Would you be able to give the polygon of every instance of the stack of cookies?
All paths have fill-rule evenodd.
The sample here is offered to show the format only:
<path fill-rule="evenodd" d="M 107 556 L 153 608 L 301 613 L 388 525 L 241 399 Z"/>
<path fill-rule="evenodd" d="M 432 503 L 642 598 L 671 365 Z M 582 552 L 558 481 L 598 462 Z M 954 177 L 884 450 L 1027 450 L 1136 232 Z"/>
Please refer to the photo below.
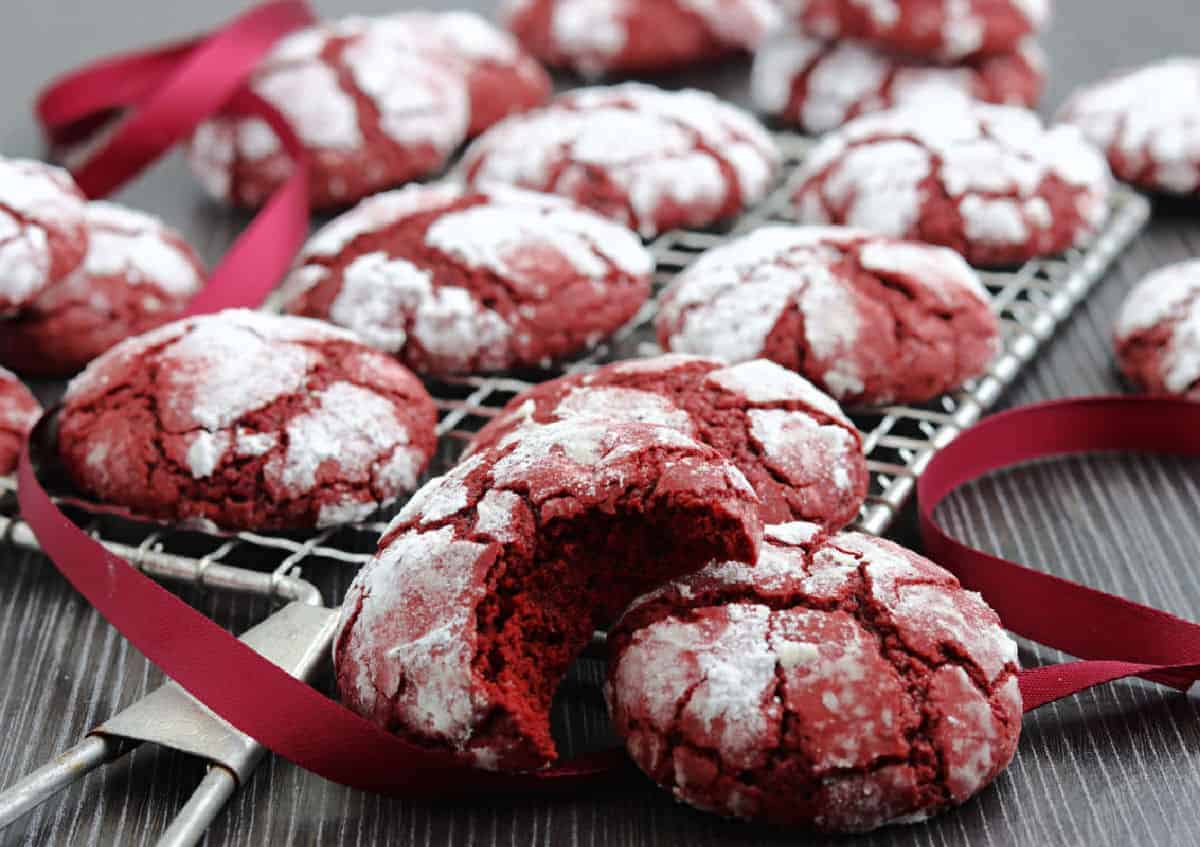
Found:
<path fill-rule="evenodd" d="M 807 133 L 823 133 L 860 115 L 920 101 L 975 100 L 1030 107 L 1039 99 L 1044 84 L 1044 57 L 1034 39 L 1049 19 L 1050 0 L 779 0 L 791 21 L 791 31 L 781 31 L 757 49 L 752 81 L 752 95 L 758 109 Z"/>

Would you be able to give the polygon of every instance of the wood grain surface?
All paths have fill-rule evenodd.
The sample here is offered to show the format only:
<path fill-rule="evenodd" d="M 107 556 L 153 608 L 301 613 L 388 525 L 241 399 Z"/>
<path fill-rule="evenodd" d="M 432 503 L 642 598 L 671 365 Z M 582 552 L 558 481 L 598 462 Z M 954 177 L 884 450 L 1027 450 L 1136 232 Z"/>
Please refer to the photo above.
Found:
<path fill-rule="evenodd" d="M 997 784 L 961 809 L 924 824 L 836 842 L 860 845 L 1061 845 L 1192 844 L 1200 842 L 1200 701 L 1137 682 L 1117 684 L 1050 706 L 1026 718 L 1018 758 Z M 948 528 L 979 546 L 1185 616 L 1200 617 L 1200 462 L 1128 457 L 1093 457 L 1037 465 L 971 485 L 944 506 Z M 640 777 L 611 792 L 574 800 L 411 803 L 375 797 L 335 786 L 272 757 L 235 797 L 209 834 L 212 845 L 679 845 L 822 844 L 824 839 L 726 822 L 680 806 Z M 0 785 L 5 785 L 76 741 L 89 728 L 160 683 L 162 677 L 79 598 L 44 559 L 0 547 Z M 34 91 L 48 77 L 93 56 L 193 32 L 226 17 L 243 4 L 226 0 L 184 4 L 176 0 L 5 0 L 0 35 L 0 151 L 8 155 L 41 153 L 29 110 Z M 153 843 L 204 773 L 200 761 L 147 748 L 109 766 L 0 834 L 0 845 L 129 845 Z M 1122 389 L 1112 367 L 1109 334 L 1123 293 L 1151 268 L 1197 254 L 1200 238 L 1194 204 L 1160 204 L 1153 223 L 1004 400 L 1005 405 Z M 1046 104 L 1052 110 L 1072 87 L 1119 67 L 1192 48 L 1200 13 L 1194 0 L 1059 0 L 1054 28 L 1045 39 L 1053 68 Z M 185 231 L 209 262 L 217 258 L 246 220 L 204 201 L 175 155 L 116 198 L 157 213 Z M 608 735 L 595 682 L 600 668 L 584 664 L 564 690 L 559 729 L 573 746 L 600 744 Z M 187 591 L 184 596 L 224 625 L 239 631 L 269 612 L 266 601 Z M 705 84 L 732 99 L 744 99 L 746 65 L 736 62 L 699 76 L 667 81 Z M 360 0 L 317 2 L 322 13 L 377 12 L 410 4 Z M 339 596 L 351 574 L 337 571 L 321 576 L 326 597 Z M 1062 658 L 1026 644 L 1027 663 Z M 488 0 L 478 1 L 453 4 L 491 11 Z M 896 532 L 911 541 L 910 521 Z"/>

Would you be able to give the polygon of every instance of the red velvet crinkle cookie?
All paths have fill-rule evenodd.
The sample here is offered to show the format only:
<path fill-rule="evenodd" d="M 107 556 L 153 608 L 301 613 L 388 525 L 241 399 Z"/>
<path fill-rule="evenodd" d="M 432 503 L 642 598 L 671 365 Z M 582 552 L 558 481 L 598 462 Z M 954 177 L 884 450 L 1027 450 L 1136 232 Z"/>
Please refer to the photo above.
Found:
<path fill-rule="evenodd" d="M 1200 260 L 1191 260 L 1162 268 L 1148 276 L 1129 293 L 1122 307 L 1116 327 L 1115 340 L 1118 362 L 1123 373 L 1138 389 L 1152 393 L 1183 395 L 1200 401 Z"/>
<path fill-rule="evenodd" d="M 713 450 L 663 426 L 567 421 L 512 434 L 419 490 L 385 532 L 375 558 L 357 575 L 346 596 L 333 652 L 339 689 L 350 708 L 416 744 L 458 755 L 483 769 L 531 771 L 556 759 L 548 715 L 555 689 L 571 661 L 587 645 L 595 628 L 610 623 L 633 597 L 676 576 L 696 570 L 715 552 L 736 550 L 754 560 L 761 532 L 755 495 L 740 472 Z"/>
<path fill-rule="evenodd" d="M 485 450 L 519 428 L 542 425 L 562 420 L 633 421 L 669 426 L 716 449 L 739 468 L 758 493 L 764 523 L 807 519 L 835 529 L 854 520 L 865 498 L 869 480 L 860 434 L 834 401 L 802 377 L 771 362 L 759 359 L 730 367 L 711 359 L 680 355 L 669 355 L 611 364 L 588 374 L 570 375 L 537 385 L 518 395 L 471 441 L 470 451 Z"/>
<path fill-rule="evenodd" d="M 84 198 L 67 171 L 35 160 L 0 157 L 0 316 L 29 305 L 40 293 L 72 272 L 82 261 L 87 248 Z"/>
<path fill-rule="evenodd" d="M 825 133 L 860 115 L 914 103 L 977 100 L 1018 106 L 1034 106 L 1044 87 L 1044 55 L 1033 42 L 1023 42 L 1016 50 L 974 60 L 958 66 L 946 66 L 889 53 L 853 42 L 827 42 L 788 33 L 771 38 L 756 52 L 750 88 L 756 109 L 810 133 Z"/>
<path fill-rule="evenodd" d="M 1000 53 L 1013 49 L 1023 38 L 1042 31 L 1050 16 L 1050 0 L 777 0 L 805 33 L 827 40 L 851 38 L 922 58 L 957 61 L 974 56 Z"/>
<path fill-rule="evenodd" d="M 397 361 L 362 344 L 354 335 L 320 322 L 234 309 L 212 315 L 178 321 L 121 343 L 97 359 L 70 384 L 59 420 L 58 446 L 63 465 L 78 486 L 90 495 L 148 518 L 235 530 L 261 530 L 321 527 L 358 520 L 413 489 L 434 451 L 436 410 L 420 382 Z"/>
<path fill-rule="evenodd" d="M 925 104 L 862 116 L 820 140 L 799 170 L 800 185 L 794 197 L 798 219 L 807 224 L 841 224 L 952 247 L 977 266 L 1016 265 L 1034 257 L 1056 254 L 1087 240 L 1106 218 L 1111 175 L 1102 155 L 1071 126 L 1044 128 L 1036 114 L 1023 109 L 986 104 Z"/>
<path fill-rule="evenodd" d="M 1057 118 L 1079 128 L 1093 143 L 1106 152 L 1114 173 L 1120 179 L 1151 190 L 1182 195 L 1195 195 L 1200 189 L 1200 58 L 1174 57 L 1117 75 L 1079 90 L 1062 107 Z"/>
<path fill-rule="evenodd" d="M 952 389 L 985 371 L 999 348 L 999 326 L 977 274 L 953 251 L 924 244 L 897 240 L 848 229 L 768 227 L 708 251 L 678 276 L 662 297 L 657 329 L 663 349 L 712 356 L 735 363 L 764 357 L 796 371 L 845 404 L 919 403 Z"/>
<path fill-rule="evenodd" d="M 740 50 L 752 50 L 768 32 L 782 25 L 782 16 L 774 0 L 506 0 L 501 13 L 507 25 L 530 51 L 550 65 L 570 68 L 585 75 L 657 72 L 687 67 Z"/>
<path fill-rule="evenodd" d="M 736 562 L 717 563 L 637 600 L 610 633 L 607 696 L 613 721 L 639 768 L 685 803 L 722 815 L 833 832 L 862 832 L 890 823 L 912 823 L 962 803 L 995 779 L 1015 755 L 1022 713 L 1016 646 L 979 594 L 964 590 L 952 575 L 923 558 L 884 539 L 850 533 L 826 537 L 812 524 L 794 523 L 767 528 L 758 563 L 753 569 Z"/>
<path fill-rule="evenodd" d="M 466 152 L 463 165 L 466 177 L 474 186 L 499 182 L 564 195 L 596 211 L 630 226 L 646 236 L 681 226 L 703 227 L 735 214 L 765 196 L 780 165 L 780 156 L 770 136 L 752 116 L 704 92 L 689 90 L 670 92 L 635 82 L 616 86 L 579 89 L 559 96 L 548 107 L 508 118 L 480 137 Z"/>
<path fill-rule="evenodd" d="M 15 375 L 0 367 L 0 476 L 12 473 L 16 468 L 21 449 L 27 435 L 41 415 L 41 408 L 37 400 Z"/>
<path fill-rule="evenodd" d="M 350 17 L 300 30 L 280 40 L 252 75 L 251 88 L 283 113 L 310 154 L 310 201 L 316 209 L 347 205 L 373 192 L 437 172 L 466 137 L 470 113 L 467 85 L 456 63 L 435 52 L 408 50 L 396 45 L 372 18 Z M 257 207 L 285 180 L 291 169 L 290 160 L 270 127 L 259 118 L 218 118 L 202 124 L 190 140 L 189 157 L 195 173 L 212 196 L 242 206 Z"/>
<path fill-rule="evenodd" d="M 468 135 L 477 135 L 509 114 L 533 108 L 547 102 L 552 91 L 552 83 L 547 73 L 535 59 L 523 50 L 514 38 L 476 13 L 458 10 L 441 13 L 423 11 L 401 12 L 374 19 L 382 34 L 403 49 L 430 52 L 465 77 L 469 89 L 471 114 Z"/>
<path fill-rule="evenodd" d="M 11 320 L 0 322 L 0 362 L 22 373 L 44 376 L 61 376 L 73 373 L 118 342 L 174 320 L 202 286 L 206 275 L 197 256 L 180 234 L 152 216 L 106 202 L 94 202 L 87 205 L 88 250 L 84 263 L 64 280 L 52 286 Z"/>
<path fill-rule="evenodd" d="M 648 297 L 654 260 L 632 232 L 562 199 L 499 185 L 478 192 L 442 184 L 407 188 L 374 196 L 326 226 L 308 242 L 285 286 L 286 309 L 292 313 L 323 318 L 356 331 L 367 343 L 397 356 L 421 374 L 441 375 L 542 365 L 579 352 L 611 334 L 633 316 Z"/>

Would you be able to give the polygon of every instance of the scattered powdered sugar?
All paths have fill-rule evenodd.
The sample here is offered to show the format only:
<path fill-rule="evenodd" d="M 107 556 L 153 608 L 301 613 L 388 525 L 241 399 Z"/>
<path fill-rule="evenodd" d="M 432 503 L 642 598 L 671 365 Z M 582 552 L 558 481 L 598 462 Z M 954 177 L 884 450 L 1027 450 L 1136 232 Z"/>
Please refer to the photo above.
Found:
<path fill-rule="evenodd" d="M 766 359 L 757 359 L 710 372 L 706 377 L 706 381 L 731 392 L 739 394 L 754 404 L 768 404 L 780 402 L 799 402 L 812 409 L 849 425 L 849 420 L 834 399 L 823 392 L 802 376 Z"/>
<path fill-rule="evenodd" d="M 845 208 L 844 222 L 900 238 L 913 232 L 928 190 L 925 181 L 931 174 L 958 204 L 970 237 L 1004 244 L 1025 240 L 1030 228 L 1047 228 L 1046 204 L 1027 204 L 1040 196 L 1046 179 L 1055 177 L 1076 189 L 1089 205 L 1102 204 L 1109 190 L 1109 173 L 1103 158 L 1074 128 L 1061 126 L 1045 129 L 1035 114 L 1020 108 L 979 103 L 939 102 L 875 113 L 856 119 L 820 141 L 800 169 L 802 185 L 795 199 L 801 219 L 824 223 L 827 216 L 821 198 L 836 208 Z M 1084 225 L 1095 223 L 1086 215 Z M 823 185 L 819 178 L 828 170 Z"/>
<path fill-rule="evenodd" d="M 1170 334 L 1165 345 L 1162 363 L 1162 381 L 1166 390 L 1172 393 L 1186 393 L 1200 378 L 1200 260 L 1191 260 L 1164 267 L 1150 274 L 1128 294 L 1121 308 L 1116 327 L 1116 340 L 1120 343 L 1170 321 Z"/>
<path fill-rule="evenodd" d="M 755 53 L 750 82 L 750 93 L 752 101 L 757 109 L 768 114 L 777 115 L 783 112 L 791 100 L 793 80 L 825 51 L 825 43 L 817 39 L 801 37 L 788 33 L 775 36 L 761 45 Z"/>
<path fill-rule="evenodd" d="M 768 410 L 752 409 L 747 412 L 750 423 L 751 437 L 763 452 L 764 462 L 777 474 L 794 484 L 803 484 L 818 476 L 827 477 L 820 482 L 841 491 L 848 491 L 853 483 L 848 469 L 861 451 L 860 443 L 854 435 L 842 426 L 819 424 L 808 415 L 784 410 Z"/>
<path fill-rule="evenodd" d="M 551 15 L 551 33 L 558 50 L 571 57 L 580 70 L 589 75 L 597 75 L 603 72 L 607 59 L 621 52 L 626 43 L 628 34 L 621 16 L 630 4 L 630 0 L 556 0 Z"/>
<path fill-rule="evenodd" d="M 519 495 L 509 491 L 493 489 L 488 491 L 476 506 L 477 518 L 475 528 L 476 533 L 501 542 L 515 541 L 517 528 L 514 524 L 523 503 Z"/>
<path fill-rule="evenodd" d="M 865 269 L 884 275 L 898 275 L 918 280 L 945 304 L 959 303 L 963 294 L 967 293 L 984 302 L 988 301 L 988 295 L 977 272 L 956 252 L 949 249 L 926 244 L 878 239 L 863 245 L 859 253 L 859 262 Z"/>
<path fill-rule="evenodd" d="M 770 525 L 764 528 L 764 538 L 768 540 L 791 546 L 802 546 L 812 542 L 821 531 L 821 527 L 815 523 L 803 521 L 795 521 L 786 523 Z"/>
<path fill-rule="evenodd" d="M 0 366 L 0 429 L 23 435 L 32 428 L 40 416 L 41 411 L 36 401 L 15 375 Z"/>
<path fill-rule="evenodd" d="M 51 283 L 52 262 L 49 234 L 84 230 L 85 203 L 69 174 L 65 170 L 32 160 L 0 157 L 0 309 L 6 300 L 18 304 L 26 302 Z"/>
<path fill-rule="evenodd" d="M 181 239 L 154 217 L 110 203 L 97 201 L 88 204 L 86 217 L 89 230 L 89 244 L 84 266 L 86 273 L 93 276 L 119 276 L 129 280 L 130 284 L 153 286 L 174 297 L 185 297 L 199 290 L 202 280 L 192 257 L 181 245 Z"/>
<path fill-rule="evenodd" d="M 557 420 L 613 421 L 654 424 L 669 427 L 688 435 L 694 435 L 695 427 L 689 414 L 676 406 L 673 402 L 660 394 L 634 389 L 606 386 L 589 387 L 583 386 L 572 389 L 557 405 L 552 412 Z"/>
<path fill-rule="evenodd" d="M 339 479 L 370 479 L 377 464 L 411 439 L 408 429 L 398 418 L 391 400 L 371 390 L 346 382 L 335 382 L 327 388 L 312 395 L 313 408 L 291 419 L 287 426 L 287 450 L 282 456 L 269 462 L 264 472 L 267 482 L 297 495 L 317 487 L 329 467 L 337 467 Z M 401 489 L 411 489 L 417 481 L 414 474 L 410 479 L 398 480 Z"/>
<path fill-rule="evenodd" d="M 187 454 L 187 460 L 192 476 L 197 479 L 209 478 L 220 463 L 231 442 L 231 435 L 226 431 L 209 432 L 205 430 L 200 430 L 191 436 Z"/>
<path fill-rule="evenodd" d="M 371 345 L 389 352 L 399 352 L 409 341 L 409 331 L 429 354 L 462 360 L 478 356 L 484 369 L 503 367 L 510 328 L 502 317 L 476 300 L 468 290 L 452 286 L 434 286 L 432 273 L 403 258 L 389 258 L 386 252 L 378 251 L 359 256 L 345 269 L 342 286 L 330 309 L 330 316 L 336 322 L 354 330 Z"/>
<path fill-rule="evenodd" d="M 393 527 L 401 523 L 416 520 L 425 525 L 451 517 L 468 506 L 468 495 L 465 480 L 482 465 L 483 457 L 474 456 L 461 462 L 444 475 L 430 480 L 410 498 L 393 523 Z"/>
<path fill-rule="evenodd" d="M 754 49 L 770 33 L 784 25 L 783 12 L 773 0 L 696 0 L 677 0 L 680 7 L 693 13 L 702 19 L 711 31 L 727 44 L 746 49 Z"/>
<path fill-rule="evenodd" d="M 340 252 L 355 239 L 365 234 L 379 232 L 410 216 L 449 205 L 462 196 L 462 188 L 451 181 L 426 185 L 410 185 L 400 189 L 379 193 L 365 199 L 348 211 L 334 218 L 307 241 L 300 254 L 300 263 L 314 256 L 332 256 Z"/>
<path fill-rule="evenodd" d="M 581 196 L 599 168 L 626 193 L 636 219 L 628 222 L 645 235 L 656 233 L 655 215 L 665 203 L 719 210 L 734 187 L 720 170 L 718 156 L 735 170 L 742 203 L 754 202 L 764 194 L 778 165 L 779 155 L 768 133 L 749 115 L 704 92 L 689 90 L 669 92 L 635 82 L 611 87 L 579 89 L 561 97 L 543 109 L 508 118 L 480 137 L 465 154 L 465 168 L 479 186 L 499 182 Z"/>
<path fill-rule="evenodd" d="M 1200 184 L 1200 128 L 1196 123 L 1194 110 L 1187 106 L 1200 98 L 1200 60 L 1190 57 L 1171 57 L 1112 77 L 1084 88 L 1070 98 L 1059 113 L 1059 118 L 1079 127 L 1089 139 L 1105 150 L 1118 151 L 1125 164 L 1122 175 L 1128 178 L 1151 171 L 1146 183 L 1174 193 L 1192 193 Z"/>
<path fill-rule="evenodd" d="M 477 575 L 487 546 L 456 538 L 452 526 L 429 532 L 408 532 L 391 541 L 357 576 L 342 607 L 340 643 L 357 605 L 358 613 L 341 656 L 336 656 L 340 668 L 352 667 L 354 692 L 359 705 L 371 713 L 388 707 L 387 699 L 395 697 L 394 712 L 410 730 L 443 740 L 461 749 L 471 737 L 478 711 L 487 705 L 474 703 L 471 663 L 476 641 L 473 610 L 486 590 L 486 582 Z"/>

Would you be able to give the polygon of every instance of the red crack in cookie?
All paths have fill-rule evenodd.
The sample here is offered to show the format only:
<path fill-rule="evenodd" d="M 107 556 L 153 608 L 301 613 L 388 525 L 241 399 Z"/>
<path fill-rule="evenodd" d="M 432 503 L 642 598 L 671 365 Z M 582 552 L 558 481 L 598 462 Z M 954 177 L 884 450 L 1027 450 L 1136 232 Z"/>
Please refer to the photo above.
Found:
<path fill-rule="evenodd" d="M 370 193 L 439 171 L 467 134 L 470 106 L 465 81 L 453 63 L 430 53 L 407 50 L 395 45 L 373 19 L 353 17 L 304 29 L 282 39 L 254 72 L 250 87 L 284 114 L 310 154 L 310 200 L 317 209 L 347 205 Z M 291 162 L 267 124 L 258 118 L 220 118 L 201 125 L 188 145 L 192 168 L 213 197 L 249 207 L 259 206 L 290 172 Z"/>
<path fill-rule="evenodd" d="M 976 273 L 957 255 L 946 249 L 843 229 L 769 227 L 706 252 L 671 284 L 662 297 L 657 329 L 663 349 L 716 357 L 733 363 L 765 357 L 801 374 L 847 404 L 919 403 L 952 389 L 985 370 L 999 347 L 999 325 Z"/>
<path fill-rule="evenodd" d="M 423 487 L 386 530 L 375 558 L 361 571 L 347 593 L 334 652 L 339 690 L 349 706 L 381 726 L 421 745 L 460 754 L 482 768 L 509 770 L 537 769 L 557 758 L 547 716 L 554 691 L 572 659 L 586 646 L 595 627 L 607 625 L 636 594 L 698 568 L 715 550 L 737 550 L 756 558 L 760 531 L 755 495 L 741 474 L 711 449 L 666 426 L 564 422 L 515 433 Z"/>
<path fill-rule="evenodd" d="M 867 115 L 828 135 L 815 146 L 799 170 L 800 186 L 794 197 L 799 220 L 812 224 L 837 223 L 948 246 L 963 254 L 973 264 L 985 266 L 1016 265 L 1034 257 L 1057 254 L 1090 238 L 1106 217 L 1111 178 L 1103 157 L 1072 127 L 1058 126 L 1045 130 L 1036 114 L 1023 109 L 985 104 L 926 104 Z"/>
<path fill-rule="evenodd" d="M 454 11 L 439 13 L 415 11 L 397 13 L 373 19 L 383 37 L 392 40 L 399 48 L 430 53 L 463 76 L 469 88 L 471 113 L 468 135 L 477 135 L 509 114 L 540 106 L 548 100 L 552 91 L 552 83 L 546 72 L 534 58 L 523 51 L 514 38 L 474 12 Z"/>
<path fill-rule="evenodd" d="M 1022 39 L 1043 29 L 1050 15 L 1050 0 L 780 0 L 780 4 L 793 18 L 802 31 L 825 40 L 856 39 L 921 58 L 958 61 L 968 57 L 1000 53 L 1013 49 Z"/>
<path fill-rule="evenodd" d="M 1058 118 L 1079 128 L 1093 143 L 1106 152 L 1115 175 L 1120 179 L 1151 190 L 1183 195 L 1195 195 L 1200 187 L 1200 83 L 1200 58 L 1175 57 L 1120 74 L 1083 88 L 1074 94 L 1060 110 Z"/>
<path fill-rule="evenodd" d="M 615 73 L 658 72 L 690 66 L 740 50 L 752 50 L 766 34 L 782 24 L 782 18 L 774 0 L 507 0 L 501 11 L 507 25 L 530 51 L 550 65 L 571 68 L 587 76 Z"/>
<path fill-rule="evenodd" d="M 543 383 L 518 395 L 472 440 L 470 451 L 491 447 L 516 429 L 564 420 L 594 420 L 598 422 L 644 422 L 667 426 L 714 447 L 743 472 L 763 502 L 759 512 L 766 523 L 804 519 L 837 529 L 854 520 L 866 496 L 869 478 L 859 432 L 831 399 L 800 376 L 763 359 L 729 367 L 713 360 L 677 355 L 669 356 L 615 363 L 588 374 L 571 375 Z"/>
<path fill-rule="evenodd" d="M 1119 364 L 1124 374 L 1137 388 L 1151 393 L 1184 395 L 1200 401 L 1200 260 L 1193 260 L 1164 267 L 1149 275 L 1129 293 L 1121 309 L 1116 328 L 1115 343 Z"/>
<path fill-rule="evenodd" d="M 87 248 L 84 198 L 67 171 L 33 160 L 0 157 L 0 316 L 27 306 L 43 291 L 72 272 L 82 261 Z"/>
<path fill-rule="evenodd" d="M 41 407 L 32 394 L 16 376 L 0 367 L 0 477 L 12 473 L 16 468 L 21 449 L 27 435 L 41 415 Z"/>
<path fill-rule="evenodd" d="M 70 384 L 59 420 L 58 446 L 65 469 L 86 493 L 145 517 L 231 529 L 260 530 L 325 526 L 362 519 L 380 506 L 412 490 L 434 451 L 436 411 L 420 382 L 398 362 L 361 344 L 352 334 L 315 321 L 234 310 L 173 323 L 122 343 L 98 358 Z"/>
<path fill-rule="evenodd" d="M 767 528 L 758 563 L 753 569 L 736 562 L 715 564 L 637 600 L 609 635 L 610 661 L 606 693 L 614 723 L 639 767 L 683 802 L 727 816 L 834 831 L 866 831 L 885 824 L 921 820 L 977 794 L 1007 766 L 1016 749 L 1023 707 L 1017 681 L 1017 648 L 979 595 L 962 589 L 953 576 L 927 560 L 888 541 L 859 534 L 823 536 L 814 524 L 793 523 Z"/>
<path fill-rule="evenodd" d="M 52 286 L 16 317 L 0 324 L 0 362 L 22 373 L 51 377 L 72 374 L 119 341 L 140 334 L 175 319 L 204 282 L 204 271 L 197 256 L 181 235 L 154 217 L 109 203 L 95 201 L 87 206 L 88 251 L 83 264 L 64 280 Z"/>
<path fill-rule="evenodd" d="M 806 132 L 821 133 L 835 128 L 860 115 L 914 103 L 975 100 L 1032 107 L 1039 99 L 1044 83 L 1044 57 L 1037 46 L 1026 41 L 1017 50 L 972 61 L 964 65 L 951 67 L 894 55 L 851 42 L 830 43 L 802 36 L 782 35 L 768 41 L 756 52 L 750 89 L 756 108 Z"/>
<path fill-rule="evenodd" d="M 646 236 L 681 226 L 702 227 L 735 214 L 766 195 L 781 161 L 771 137 L 750 115 L 703 92 L 692 90 L 669 92 L 634 82 L 617 86 L 580 89 L 560 96 L 545 108 L 506 119 L 479 138 L 464 154 L 464 171 L 471 184 L 507 183 L 566 196 L 600 213 L 633 227 Z"/>
<path fill-rule="evenodd" d="M 632 232 L 559 198 L 501 186 L 475 192 L 444 184 L 414 187 L 372 197 L 328 225 L 309 241 L 285 286 L 286 308 L 293 313 L 323 318 L 352 329 L 373 346 L 394 354 L 420 373 L 441 375 L 542 365 L 579 352 L 611 334 L 634 315 L 648 296 L 654 260 Z"/>

